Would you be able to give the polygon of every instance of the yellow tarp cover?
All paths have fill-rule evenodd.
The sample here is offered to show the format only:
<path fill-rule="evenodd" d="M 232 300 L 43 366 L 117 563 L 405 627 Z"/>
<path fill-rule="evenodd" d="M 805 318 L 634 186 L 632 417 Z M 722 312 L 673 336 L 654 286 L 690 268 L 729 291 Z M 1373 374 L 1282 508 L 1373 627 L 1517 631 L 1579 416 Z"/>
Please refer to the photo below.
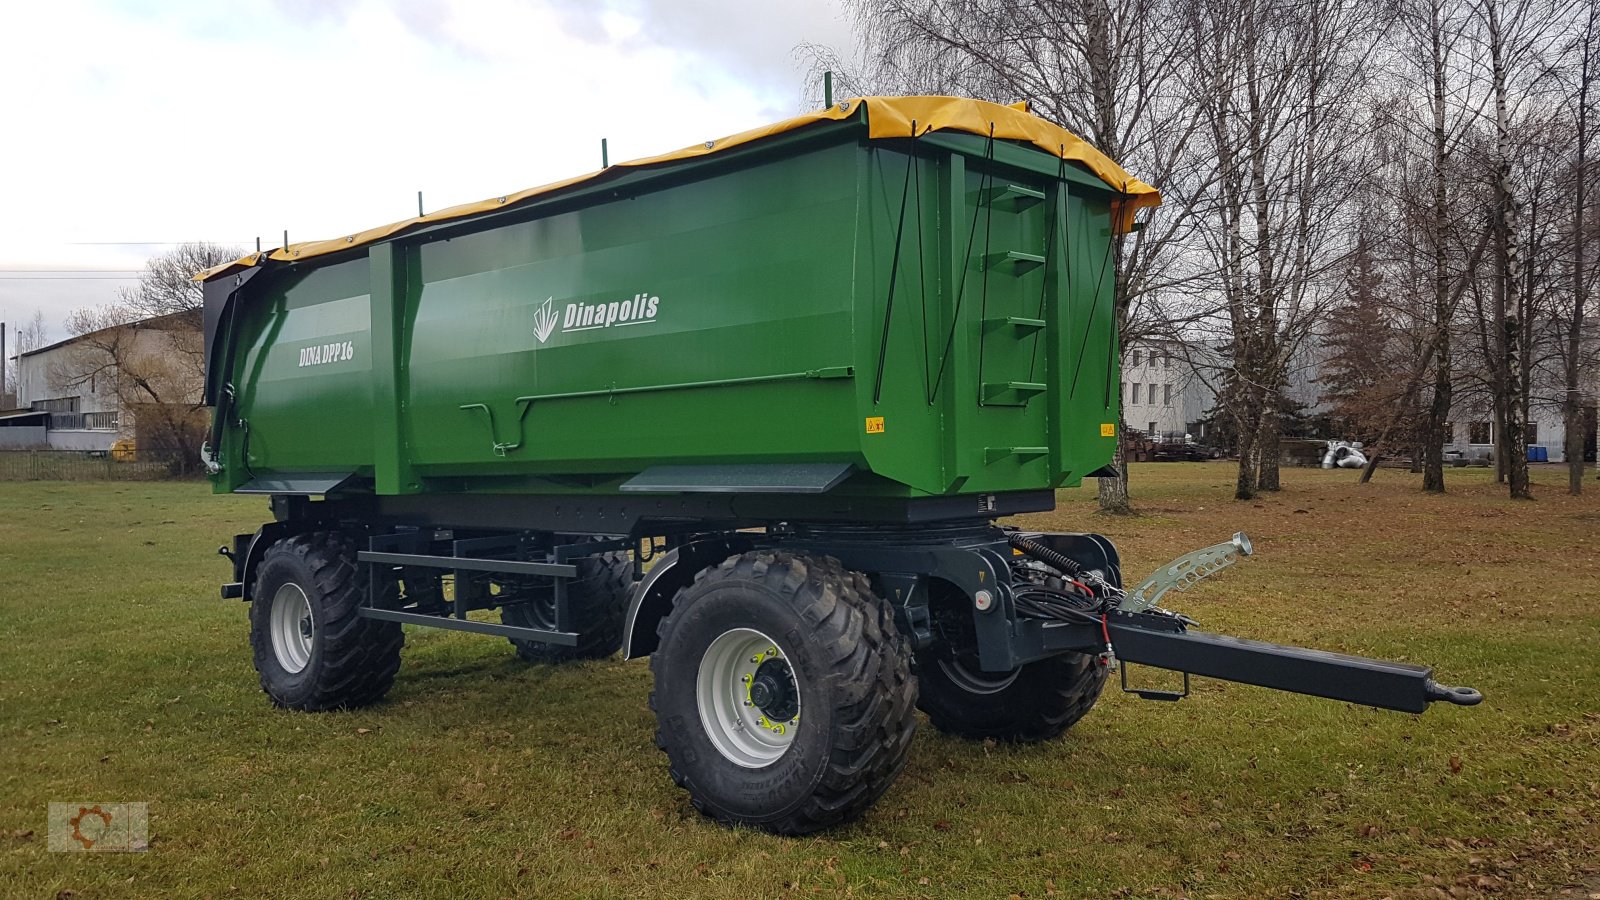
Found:
<path fill-rule="evenodd" d="M 650 166 L 708 155 L 822 122 L 847 119 L 859 114 L 858 104 L 866 104 L 870 138 L 901 138 L 913 136 L 913 122 L 918 136 L 935 131 L 959 131 L 999 139 L 1027 142 L 1052 155 L 1082 164 L 1124 197 L 1114 203 L 1117 231 L 1130 231 L 1137 209 L 1160 205 L 1159 191 L 1126 173 L 1118 164 L 1072 133 L 1026 111 L 1026 104 L 1002 105 L 977 100 L 935 96 L 869 97 L 845 101 L 819 111 L 661 155 L 616 164 L 612 168 Z M 290 262 L 343 251 L 382 240 L 422 226 L 450 221 L 509 207 L 534 197 L 575 186 L 600 176 L 606 169 L 487 200 L 452 207 L 336 239 L 296 243 L 280 249 L 252 254 L 200 273 L 195 280 L 203 281 L 232 273 L 268 260 Z"/>

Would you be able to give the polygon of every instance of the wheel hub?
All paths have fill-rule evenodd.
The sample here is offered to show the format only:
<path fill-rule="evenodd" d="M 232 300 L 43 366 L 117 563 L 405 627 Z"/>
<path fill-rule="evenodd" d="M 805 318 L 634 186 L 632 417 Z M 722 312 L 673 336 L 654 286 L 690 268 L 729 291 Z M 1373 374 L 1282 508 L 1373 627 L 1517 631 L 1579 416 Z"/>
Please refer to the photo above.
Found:
<path fill-rule="evenodd" d="M 776 642 L 755 629 L 734 628 L 713 639 L 701 658 L 696 687 L 696 699 L 701 721 L 709 740 L 723 756 L 745 768 L 759 768 L 775 762 L 790 748 L 800 724 L 801 687 L 793 668 Z"/>
<path fill-rule="evenodd" d="M 292 674 L 300 672 L 308 665 L 314 644 L 315 629 L 309 597 L 299 585 L 287 581 L 276 591 L 271 600 L 269 631 L 273 650 L 278 662 L 286 672 Z"/>
<path fill-rule="evenodd" d="M 769 720 L 784 722 L 794 718 L 798 712 L 798 693 L 790 666 L 783 658 L 769 658 L 758 667 L 750 686 L 750 700 Z"/>

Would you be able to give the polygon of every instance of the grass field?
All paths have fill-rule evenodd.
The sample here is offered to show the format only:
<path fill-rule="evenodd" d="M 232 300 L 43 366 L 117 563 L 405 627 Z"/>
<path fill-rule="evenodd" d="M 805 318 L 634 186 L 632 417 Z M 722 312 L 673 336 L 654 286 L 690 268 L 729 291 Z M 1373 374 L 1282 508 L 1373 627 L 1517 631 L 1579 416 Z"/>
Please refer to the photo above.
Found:
<path fill-rule="evenodd" d="M 1221 463 L 1135 466 L 1136 518 L 1098 517 L 1089 489 L 1064 492 L 1058 512 L 1026 518 L 1030 526 L 1105 532 L 1120 544 L 1130 574 L 1245 529 L 1258 556 L 1172 603 L 1211 630 L 1435 665 L 1441 680 L 1482 688 L 1486 703 L 1411 716 L 1203 680 L 1182 704 L 1145 703 L 1113 691 L 1064 739 L 1042 746 L 976 746 L 921 728 L 906 773 L 861 823 L 822 836 L 794 840 L 719 828 L 694 815 L 653 746 L 647 664 L 616 660 L 565 668 L 525 667 L 501 639 L 423 630 L 409 632 L 401 675 L 387 702 L 362 712 L 310 715 L 276 711 L 258 690 L 246 641 L 246 608 L 215 596 L 229 569 L 213 548 L 266 517 L 262 500 L 209 496 L 202 484 L 0 483 L 0 894 L 22 896 L 636 896 L 1317 897 L 1600 896 L 1600 483 L 1579 501 L 1560 493 L 1563 471 L 1536 472 L 1537 502 L 1510 504 L 1485 470 L 1450 471 L 1452 494 L 1421 496 L 1416 477 L 1385 469 L 1365 488 L 1347 471 L 1286 470 L 1284 491 L 1251 504 L 1229 501 L 1232 469 Z M 149 801 L 151 848 L 143 854 L 49 854 L 44 818 L 48 801 Z M 1164 672 L 1134 670 L 1136 680 L 1165 681 Z"/>

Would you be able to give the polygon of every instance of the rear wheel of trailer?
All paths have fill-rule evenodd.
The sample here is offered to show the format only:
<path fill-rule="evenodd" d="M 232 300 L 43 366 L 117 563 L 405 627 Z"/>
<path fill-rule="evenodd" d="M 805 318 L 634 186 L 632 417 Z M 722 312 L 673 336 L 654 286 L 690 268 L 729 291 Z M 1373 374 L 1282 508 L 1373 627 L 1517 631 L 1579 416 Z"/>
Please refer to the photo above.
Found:
<path fill-rule="evenodd" d="M 659 630 L 660 645 L 650 659 L 655 679 L 651 701 L 658 720 L 657 744 L 669 757 L 672 779 L 689 793 L 694 808 L 722 823 L 747 825 L 782 834 L 806 833 L 856 818 L 888 789 L 905 765 L 915 725 L 916 684 L 910 673 L 908 644 L 894 626 L 892 610 L 873 593 L 864 575 L 846 571 L 830 558 L 755 550 L 698 573 L 694 583 L 681 592 Z"/>
<path fill-rule="evenodd" d="M 333 532 L 314 532 L 281 539 L 266 550 L 257 572 L 250 612 L 252 655 L 262 689 L 280 707 L 309 711 L 366 706 L 382 698 L 393 684 L 405 638 L 400 624 L 362 617 L 359 612 L 368 595 L 368 567 L 357 563 L 355 546 L 346 536 Z"/>

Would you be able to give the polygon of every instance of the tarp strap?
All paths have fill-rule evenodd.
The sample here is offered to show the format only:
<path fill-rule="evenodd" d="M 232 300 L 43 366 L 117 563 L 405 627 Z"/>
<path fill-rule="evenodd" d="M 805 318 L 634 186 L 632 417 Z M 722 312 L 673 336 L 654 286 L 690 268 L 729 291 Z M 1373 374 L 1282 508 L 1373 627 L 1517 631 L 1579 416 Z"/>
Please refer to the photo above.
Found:
<path fill-rule="evenodd" d="M 959 316 L 967 282 L 967 270 L 971 263 L 972 248 L 976 233 L 980 210 L 974 207 L 967 248 L 961 260 L 962 275 L 951 319 L 950 327 L 941 356 L 939 365 L 928 400 L 929 406 L 934 403 L 942 380 L 942 376 L 949 359 L 960 320 Z M 978 196 L 981 201 L 988 191 L 993 172 L 994 134 L 994 123 L 991 122 L 985 152 L 986 165 Z M 964 185 L 953 185 L 952 190 L 964 197 L 965 191 Z"/>
<path fill-rule="evenodd" d="M 1122 300 L 1117 291 L 1118 285 L 1115 270 L 1113 274 L 1112 318 L 1107 355 L 1103 397 L 1103 409 L 1110 410 L 1110 386 L 1113 374 L 1113 361 L 1118 357 L 1120 340 L 1119 330 L 1121 317 L 1115 314 Z M 1119 244 L 1121 239 L 1114 227 L 1107 251 L 1109 255 L 1112 248 Z M 1127 194 L 1128 184 L 1124 182 L 1122 188 L 1125 196 L 1123 203 L 1125 208 L 1129 198 Z M 1129 230 L 1132 230 L 1132 215 L 1137 210 L 1129 211 Z"/>
<path fill-rule="evenodd" d="M 923 371 L 924 395 L 929 389 L 929 343 L 927 335 L 928 312 L 927 297 L 927 268 L 925 256 L 923 229 L 922 192 L 920 181 L 920 165 L 914 169 L 914 187 L 916 199 L 917 236 L 918 244 L 918 272 L 921 301 L 921 318 L 919 332 L 921 340 L 920 353 Z M 918 136 L 913 128 L 913 140 Z"/>
<path fill-rule="evenodd" d="M 1079 377 L 1086 347 L 1092 327 L 1096 312 L 1099 308 L 1098 295 L 1103 285 L 1105 273 L 1110 261 L 1113 249 L 1118 242 L 1118 237 L 1114 232 L 1107 241 L 1105 253 L 1094 283 L 1094 289 L 1096 293 L 1096 302 L 1091 303 L 1082 338 L 1075 362 L 1073 378 L 1069 390 L 1069 399 L 1075 396 L 1075 391 Z M 1114 282 L 1112 301 L 1113 311 L 1111 327 L 1112 333 L 1111 351 L 1115 352 L 1116 328 L 1115 306 L 1117 301 Z M 1106 402 L 1109 406 L 1109 380 L 1111 369 L 1108 361 L 1106 396 Z"/>
<path fill-rule="evenodd" d="M 912 142 L 903 186 L 896 234 L 893 252 L 884 320 L 881 333 L 873 395 L 874 406 L 880 401 L 896 290 L 907 203 L 909 197 L 913 170 L 919 165 L 916 154 L 917 124 L 914 119 L 911 124 Z"/>
<path fill-rule="evenodd" d="M 1042 285 L 1036 317 L 1041 320 L 1045 319 L 1050 288 L 1049 267 L 1053 261 L 1054 241 L 1057 229 L 1064 226 L 1060 212 L 1062 206 L 1070 203 L 1070 197 L 1064 195 L 1066 191 L 1064 184 L 1067 161 L 1065 148 L 1063 144 L 1057 174 L 1056 195 L 1053 199 L 1046 236 Z M 1043 340 L 1043 335 L 1036 333 L 1030 358 L 1029 381 L 1033 381 L 1037 363 L 1039 347 Z M 1063 294 L 1070 292 L 1070 244 L 1068 244 L 1067 261 Z M 1066 218 L 1070 223 L 1070 213 Z"/>

